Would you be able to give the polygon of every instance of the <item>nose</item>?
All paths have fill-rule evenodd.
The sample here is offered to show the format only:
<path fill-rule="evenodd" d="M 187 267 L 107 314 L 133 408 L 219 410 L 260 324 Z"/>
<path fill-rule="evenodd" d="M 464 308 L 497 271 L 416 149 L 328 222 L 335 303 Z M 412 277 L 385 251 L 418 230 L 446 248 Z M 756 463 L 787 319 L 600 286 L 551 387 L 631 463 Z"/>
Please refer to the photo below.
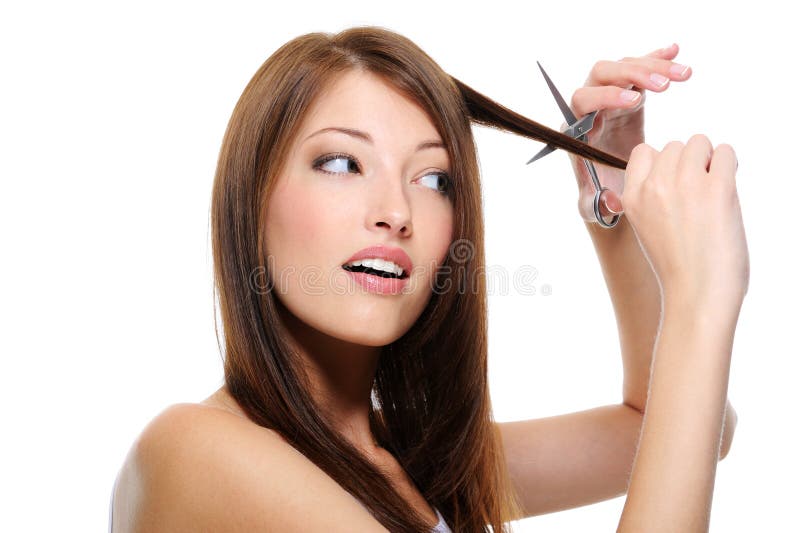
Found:
<path fill-rule="evenodd" d="M 369 230 L 383 229 L 388 230 L 391 236 L 402 237 L 409 237 L 412 232 L 411 208 L 404 190 L 402 181 L 397 179 L 389 180 L 376 180 L 376 192 L 371 203 L 372 207 L 368 213 L 367 224 Z"/>

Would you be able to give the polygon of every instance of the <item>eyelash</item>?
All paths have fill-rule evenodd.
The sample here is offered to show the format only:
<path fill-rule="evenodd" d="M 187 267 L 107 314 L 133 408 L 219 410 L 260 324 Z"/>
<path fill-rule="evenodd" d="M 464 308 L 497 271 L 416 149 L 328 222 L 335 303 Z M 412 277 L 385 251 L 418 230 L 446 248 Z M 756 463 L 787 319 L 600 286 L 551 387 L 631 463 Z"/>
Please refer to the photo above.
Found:
<path fill-rule="evenodd" d="M 313 169 L 332 175 L 341 174 L 338 172 L 334 172 L 322 169 L 321 167 L 326 163 L 333 160 L 342 158 L 354 161 L 359 168 L 361 166 L 357 158 L 345 153 L 333 153 L 322 156 L 313 162 Z M 439 190 L 437 186 L 437 192 L 445 196 L 449 196 L 451 192 L 452 181 L 447 172 L 437 171 L 422 176 L 436 175 L 445 178 L 446 181 L 445 190 Z"/>

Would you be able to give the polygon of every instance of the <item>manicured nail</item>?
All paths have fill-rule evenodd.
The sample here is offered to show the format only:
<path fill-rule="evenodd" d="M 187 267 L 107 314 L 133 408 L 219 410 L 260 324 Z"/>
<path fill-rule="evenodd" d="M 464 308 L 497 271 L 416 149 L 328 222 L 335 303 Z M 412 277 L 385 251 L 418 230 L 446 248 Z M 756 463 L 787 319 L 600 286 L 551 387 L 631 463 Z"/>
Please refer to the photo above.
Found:
<path fill-rule="evenodd" d="M 650 76 L 651 81 L 655 84 L 658 89 L 664 86 L 668 83 L 669 79 L 657 73 L 652 73 Z"/>
<path fill-rule="evenodd" d="M 675 76 L 684 77 L 688 72 L 689 66 L 682 65 L 675 63 L 670 68 L 670 73 Z"/>
<path fill-rule="evenodd" d="M 673 43 L 666 47 L 662 48 L 658 51 L 658 53 L 663 54 L 669 53 L 671 50 L 675 45 L 675 43 Z"/>
<path fill-rule="evenodd" d="M 620 96 L 623 101 L 630 102 L 638 100 L 641 94 L 637 91 L 627 90 L 623 90 L 620 95 Z"/>
<path fill-rule="evenodd" d="M 612 214 L 620 214 L 618 213 L 620 212 L 616 211 L 610 207 L 607 201 L 607 196 L 603 196 L 603 202 L 607 210 Z"/>

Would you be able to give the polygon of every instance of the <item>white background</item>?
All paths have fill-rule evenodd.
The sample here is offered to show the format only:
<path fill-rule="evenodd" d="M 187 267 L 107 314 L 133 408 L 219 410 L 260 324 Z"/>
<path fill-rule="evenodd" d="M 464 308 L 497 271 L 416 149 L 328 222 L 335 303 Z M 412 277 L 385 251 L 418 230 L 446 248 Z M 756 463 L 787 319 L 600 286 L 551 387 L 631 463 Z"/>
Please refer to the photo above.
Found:
<path fill-rule="evenodd" d="M 797 55 L 792 17 L 768 1 L 746 10 L 700 2 L 622 3 L 538 2 L 440 6 L 432 2 L 339 2 L 309 3 L 226 2 L 225 7 L 201 3 L 30 2 L 0 9 L 0 193 L 2 438 L 0 442 L 0 529 L 7 531 L 103 531 L 113 479 L 135 437 L 152 417 L 171 403 L 201 401 L 221 384 L 221 361 L 214 334 L 208 217 L 213 173 L 226 123 L 243 87 L 263 61 L 284 42 L 310 31 L 335 32 L 353 25 L 380 25 L 409 36 L 451 74 L 516 111 L 555 128 L 563 121 L 534 62 L 540 60 L 568 100 L 597 60 L 638 56 L 677 41 L 682 49 L 676 60 L 693 67 L 693 77 L 647 99 L 647 142 L 656 147 L 700 133 L 735 147 L 740 163 L 737 179 L 751 258 L 751 279 L 736 335 L 728 394 L 740 418 L 730 455 L 718 467 L 711 521 L 711 531 L 784 531 L 796 527 L 798 457 L 796 383 L 798 371 L 797 238 L 792 226 L 800 199 L 796 161 Z M 576 207 L 577 189 L 566 154 L 559 152 L 529 167 L 524 164 L 542 145 L 513 135 L 475 128 L 484 182 L 488 265 L 536 268 L 536 295 L 492 293 L 490 303 L 490 375 L 495 416 L 500 421 L 550 416 L 620 402 L 622 377 L 616 325 L 599 264 Z M 624 497 L 515 523 L 516 531 L 614 531 L 624 503 Z"/>

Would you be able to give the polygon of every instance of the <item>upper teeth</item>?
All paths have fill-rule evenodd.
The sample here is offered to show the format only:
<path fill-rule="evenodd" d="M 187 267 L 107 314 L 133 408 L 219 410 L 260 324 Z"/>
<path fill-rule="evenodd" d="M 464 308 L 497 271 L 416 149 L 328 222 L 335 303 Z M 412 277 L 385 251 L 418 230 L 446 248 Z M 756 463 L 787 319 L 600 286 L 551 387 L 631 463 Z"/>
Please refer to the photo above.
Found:
<path fill-rule="evenodd" d="M 364 259 L 351 262 L 346 264 L 345 266 L 363 266 L 396 274 L 397 276 L 401 276 L 403 273 L 403 269 L 393 262 L 375 258 L 376 259 Z"/>

